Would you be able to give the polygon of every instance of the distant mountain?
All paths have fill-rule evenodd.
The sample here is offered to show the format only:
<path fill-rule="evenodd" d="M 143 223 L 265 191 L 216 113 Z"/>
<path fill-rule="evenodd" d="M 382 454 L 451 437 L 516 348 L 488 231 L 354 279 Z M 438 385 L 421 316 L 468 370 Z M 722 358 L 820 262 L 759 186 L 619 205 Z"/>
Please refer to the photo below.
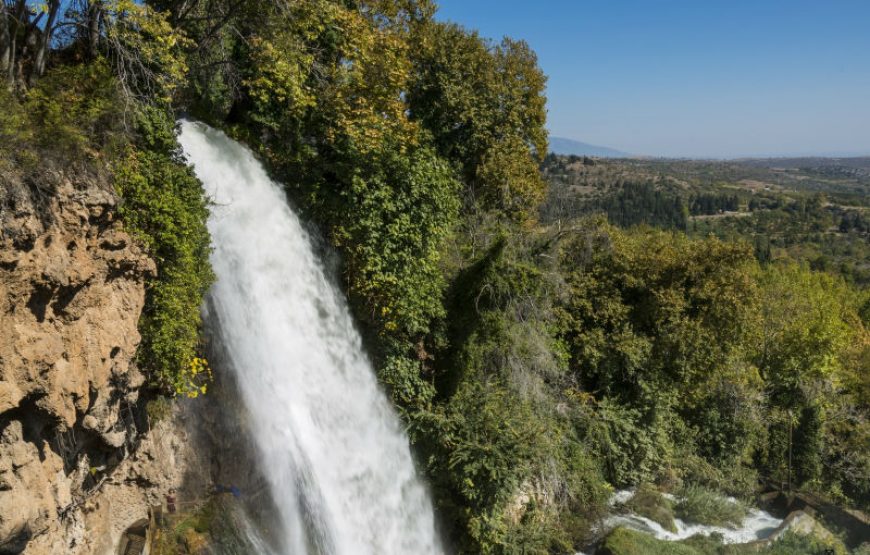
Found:
<path fill-rule="evenodd" d="M 611 148 L 593 145 L 570 139 L 559 137 L 550 137 L 550 151 L 556 154 L 565 155 L 590 156 L 613 158 L 622 158 L 629 157 L 629 154 Z"/>

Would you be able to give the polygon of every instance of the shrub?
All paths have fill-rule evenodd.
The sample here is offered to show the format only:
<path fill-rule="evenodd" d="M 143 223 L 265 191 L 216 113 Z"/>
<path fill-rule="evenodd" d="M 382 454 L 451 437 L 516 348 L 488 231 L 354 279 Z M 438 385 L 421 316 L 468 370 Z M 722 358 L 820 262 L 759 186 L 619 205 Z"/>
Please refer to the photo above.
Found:
<path fill-rule="evenodd" d="M 140 116 L 150 125 L 142 125 L 146 135 L 141 142 L 149 146 L 144 148 L 128 147 L 126 154 L 114 163 L 116 189 L 123 200 L 120 211 L 126 227 L 143 245 L 158 264 L 158 276 L 148 284 L 145 305 L 139 326 L 143 338 L 139 354 L 140 363 L 148 370 L 155 385 L 166 392 L 194 397 L 204 392 L 210 373 L 207 363 L 199 357 L 201 320 L 200 311 L 202 300 L 213 279 L 209 262 L 210 240 L 206 225 L 208 213 L 205 197 L 199 182 L 175 150 L 170 150 L 175 140 L 167 145 L 166 134 L 172 134 L 172 122 L 159 112 L 151 111 Z"/>
<path fill-rule="evenodd" d="M 626 508 L 639 515 L 647 518 L 661 525 L 663 528 L 672 532 L 676 532 L 677 530 L 674 520 L 673 508 L 671 502 L 667 499 L 657 490 L 648 484 L 642 484 L 637 490 L 633 497 L 626 504 Z"/>
<path fill-rule="evenodd" d="M 0 87 L 0 145 L 15 145 L 14 149 L 3 149 L 0 153 L 0 167 L 10 165 L 29 172 L 49 161 L 58 162 L 65 167 L 96 159 L 103 149 L 123 142 L 125 138 L 120 115 L 123 109 L 115 80 L 102 59 L 92 63 L 54 68 L 32 88 L 22 95 L 13 94 L 4 87 Z"/>
<path fill-rule="evenodd" d="M 703 553 L 688 545 L 676 542 L 671 542 L 660 540 L 649 534 L 625 528 L 617 528 L 608 535 L 596 553 L 603 555 L 703 555 Z"/>
<path fill-rule="evenodd" d="M 759 548 L 750 544 L 741 544 L 723 545 L 721 536 L 713 533 L 709 536 L 697 535 L 685 540 L 671 542 L 671 541 L 660 540 L 649 534 L 625 528 L 618 528 L 607 536 L 596 553 L 600 555 L 753 555 L 818 555 L 829 552 L 838 555 L 844 555 L 843 547 L 826 543 L 816 538 L 788 532 L 779 539 L 763 548 Z"/>
<path fill-rule="evenodd" d="M 650 423 L 639 410 L 628 407 L 606 397 L 598 405 L 596 410 L 585 412 L 578 425 L 585 429 L 586 439 L 592 446 L 594 452 L 600 457 L 605 476 L 609 482 L 619 487 L 629 486 L 647 481 L 652 481 L 662 470 L 667 451 L 668 443 L 663 429 L 658 421 Z"/>
<path fill-rule="evenodd" d="M 726 498 L 708 489 L 697 486 L 690 486 L 681 491 L 681 497 L 675 508 L 677 516 L 683 520 L 688 522 L 714 526 L 739 526 L 747 513 L 745 506 L 738 502 Z"/>
<path fill-rule="evenodd" d="M 800 535 L 789 531 L 762 551 L 761 553 L 765 555 L 817 555 L 827 553 L 839 555 L 844 555 L 846 552 L 842 545 L 836 545 L 821 540 L 810 535 Z"/>
<path fill-rule="evenodd" d="M 122 137 L 123 119 L 120 115 L 123 108 L 116 81 L 103 59 L 93 63 L 71 66 L 62 66 L 54 69 L 42 79 L 25 96 L 24 108 L 35 131 L 32 144 L 42 150 L 70 158 L 84 154 L 95 155 L 95 149 L 100 149 Z"/>

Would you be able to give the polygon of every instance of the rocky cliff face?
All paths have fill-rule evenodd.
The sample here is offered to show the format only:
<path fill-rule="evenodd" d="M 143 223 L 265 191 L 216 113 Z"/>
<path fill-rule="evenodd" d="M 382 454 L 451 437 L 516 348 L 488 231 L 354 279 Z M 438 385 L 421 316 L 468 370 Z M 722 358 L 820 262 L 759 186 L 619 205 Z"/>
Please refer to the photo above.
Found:
<path fill-rule="evenodd" d="M 59 172 L 44 175 L 36 184 L 13 175 L 0 175 L 0 553 L 82 553 L 111 552 L 113 542 L 133 521 L 147 516 L 147 506 L 175 481 L 182 465 L 176 459 L 181 441 L 169 424 L 147 433 L 135 409 L 144 379 L 132 361 L 140 338 L 136 327 L 144 303 L 146 279 L 155 272 L 154 262 L 137 247 L 116 217 L 116 196 L 103 178 Z"/>

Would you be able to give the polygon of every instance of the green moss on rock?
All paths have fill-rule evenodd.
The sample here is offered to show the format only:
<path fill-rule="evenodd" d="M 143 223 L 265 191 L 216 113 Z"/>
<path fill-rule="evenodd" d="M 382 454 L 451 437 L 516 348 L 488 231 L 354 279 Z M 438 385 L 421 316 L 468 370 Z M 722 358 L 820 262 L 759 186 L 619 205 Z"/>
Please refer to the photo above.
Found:
<path fill-rule="evenodd" d="M 659 524 L 665 529 L 672 532 L 676 532 L 677 528 L 674 519 L 672 503 L 651 485 L 642 484 L 634 495 L 626 504 L 626 508 L 639 515 L 647 518 Z"/>

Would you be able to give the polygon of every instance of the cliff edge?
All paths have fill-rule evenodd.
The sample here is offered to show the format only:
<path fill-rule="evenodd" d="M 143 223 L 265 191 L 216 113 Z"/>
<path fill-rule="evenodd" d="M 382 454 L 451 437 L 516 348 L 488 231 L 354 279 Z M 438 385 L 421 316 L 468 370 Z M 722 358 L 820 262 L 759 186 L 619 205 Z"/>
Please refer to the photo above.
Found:
<path fill-rule="evenodd" d="M 71 171 L 44 172 L 37 183 L 14 174 L 0 174 L 0 379 L 0 554 L 83 553 L 109 552 L 126 527 L 147 516 L 148 506 L 179 481 L 181 440 L 170 419 L 150 429 L 138 398 L 145 380 L 133 361 L 140 337 L 136 327 L 145 302 L 146 280 L 157 272 L 155 263 L 138 247 L 117 218 L 117 198 L 107 178 L 96 175 L 76 175 Z"/>

